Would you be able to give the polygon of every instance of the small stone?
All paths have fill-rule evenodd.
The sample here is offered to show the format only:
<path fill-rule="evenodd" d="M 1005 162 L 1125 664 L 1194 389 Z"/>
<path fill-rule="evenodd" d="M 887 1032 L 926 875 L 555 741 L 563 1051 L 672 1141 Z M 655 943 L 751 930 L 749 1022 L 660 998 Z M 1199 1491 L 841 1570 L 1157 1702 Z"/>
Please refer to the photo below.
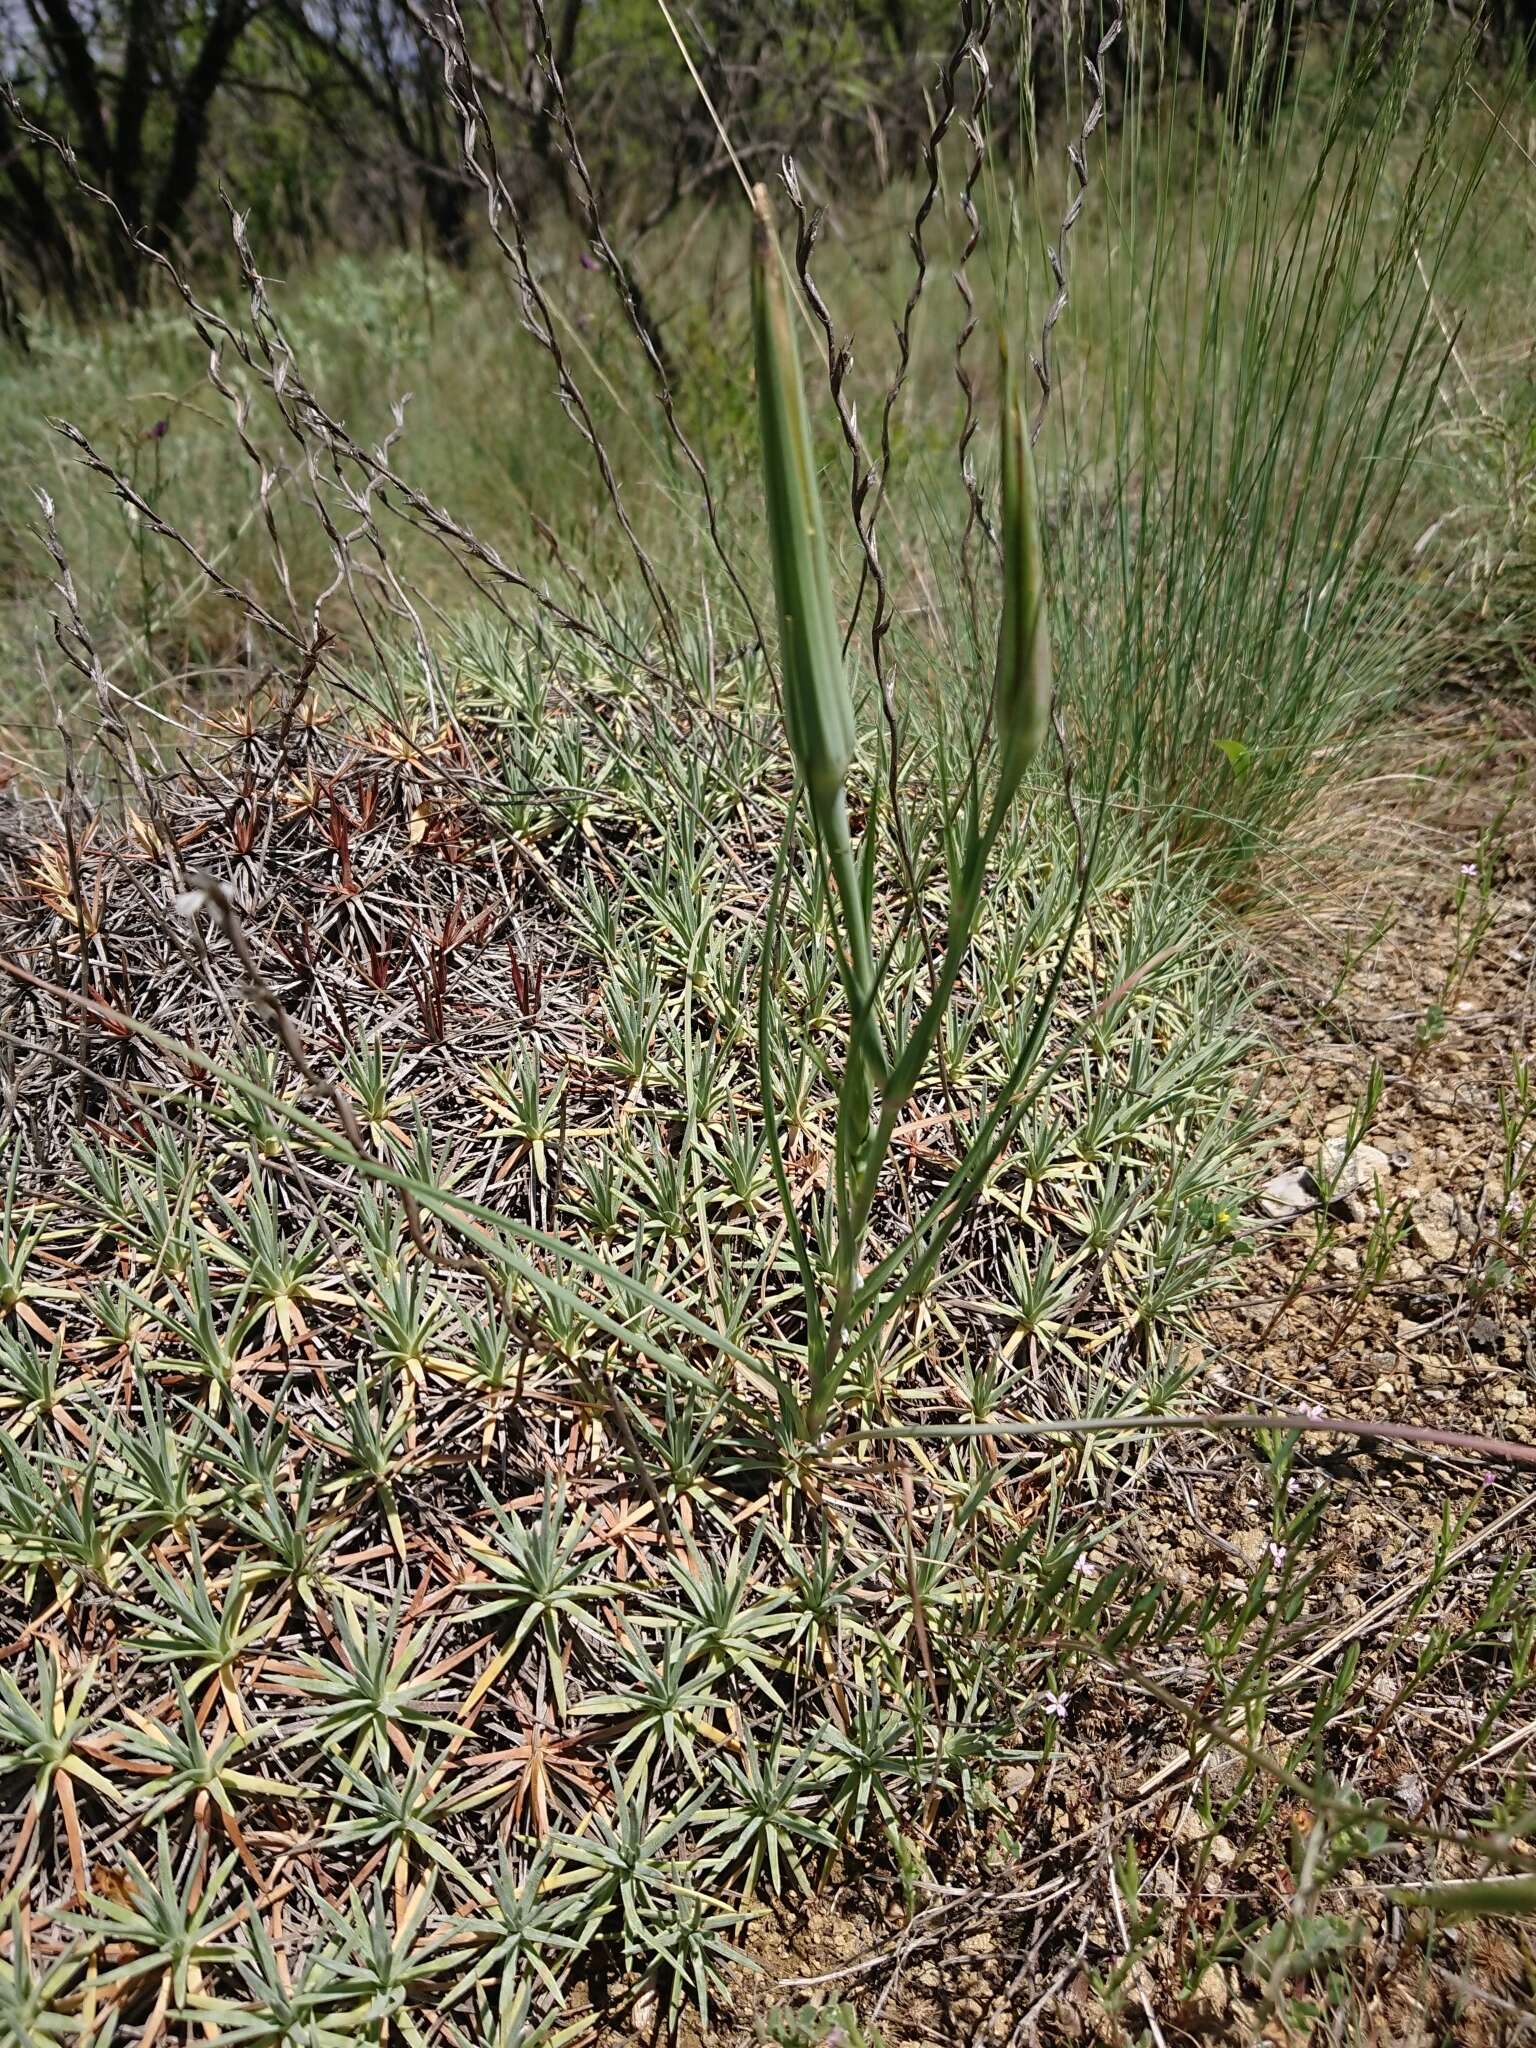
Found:
<path fill-rule="evenodd" d="M 1453 1197 L 1444 1191 L 1434 1191 L 1424 1196 L 1414 1207 L 1411 1225 L 1411 1234 L 1414 1242 L 1437 1262 L 1447 1262 L 1455 1257 L 1460 1243 L 1456 1204 Z"/>
<path fill-rule="evenodd" d="M 1223 1867 L 1230 1866 L 1236 1859 L 1237 1852 L 1232 1842 L 1222 1834 L 1217 1834 L 1211 1838 L 1210 1848 L 1211 1858 L 1217 1864 Z"/>
<path fill-rule="evenodd" d="M 1229 2008 L 1230 1995 L 1226 1977 L 1219 1965 L 1212 1963 L 1203 1972 L 1190 2002 L 1196 2018 L 1204 2024 L 1220 2023 L 1225 2017 Z"/>
<path fill-rule="evenodd" d="M 1003 1794 L 1010 1799 L 1024 1798 L 1033 1788 L 1036 1776 L 1034 1767 L 1028 1764 L 1007 1767 L 1002 1773 L 1000 1782 Z"/>
<path fill-rule="evenodd" d="M 1298 1169 L 1277 1176 L 1265 1185 L 1257 1198 L 1261 1213 L 1273 1219 L 1293 1217 L 1314 1209 L 1317 1201 L 1302 1170 Z"/>
<path fill-rule="evenodd" d="M 1424 1278 L 1426 1269 L 1422 1263 L 1410 1254 L 1404 1253 L 1397 1259 L 1397 1274 L 1403 1281 L 1414 1282 Z"/>
<path fill-rule="evenodd" d="M 1468 1329 L 1469 1342 L 1476 1349 L 1488 1351 L 1498 1348 L 1501 1340 L 1500 1326 L 1492 1317 L 1478 1316 L 1472 1319 Z"/>
<path fill-rule="evenodd" d="M 1321 1148 L 1316 1170 L 1303 1168 L 1304 1179 L 1313 1192 L 1319 1195 L 1328 1187 L 1332 1203 L 1337 1203 L 1357 1194 L 1368 1194 L 1379 1181 L 1389 1178 L 1393 1169 L 1390 1157 L 1378 1148 L 1361 1142 L 1350 1152 L 1343 1136 L 1326 1139 Z"/>
<path fill-rule="evenodd" d="M 1352 1246 L 1334 1246 L 1327 1252 L 1326 1261 L 1329 1271 L 1341 1278 L 1356 1278 L 1361 1270 L 1360 1255 Z"/>

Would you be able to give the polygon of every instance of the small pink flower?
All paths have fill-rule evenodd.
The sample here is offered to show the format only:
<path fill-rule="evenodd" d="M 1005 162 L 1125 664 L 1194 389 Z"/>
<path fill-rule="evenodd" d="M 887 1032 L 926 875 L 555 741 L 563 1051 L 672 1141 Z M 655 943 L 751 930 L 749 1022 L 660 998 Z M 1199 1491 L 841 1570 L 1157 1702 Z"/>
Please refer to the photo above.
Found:
<path fill-rule="evenodd" d="M 1053 1717 L 1059 1722 L 1064 1722 L 1067 1716 L 1069 1696 L 1065 1691 L 1057 1692 L 1046 1690 L 1043 1695 L 1044 1709 L 1047 1716 Z"/>
<path fill-rule="evenodd" d="M 1277 1569 L 1284 1566 L 1288 1554 L 1286 1546 L 1272 1539 L 1267 1546 L 1267 1553 Z"/>
<path fill-rule="evenodd" d="M 1470 879 L 1476 879 L 1479 874 L 1478 865 L 1474 862 L 1461 863 L 1460 870 L 1461 875 Z"/>

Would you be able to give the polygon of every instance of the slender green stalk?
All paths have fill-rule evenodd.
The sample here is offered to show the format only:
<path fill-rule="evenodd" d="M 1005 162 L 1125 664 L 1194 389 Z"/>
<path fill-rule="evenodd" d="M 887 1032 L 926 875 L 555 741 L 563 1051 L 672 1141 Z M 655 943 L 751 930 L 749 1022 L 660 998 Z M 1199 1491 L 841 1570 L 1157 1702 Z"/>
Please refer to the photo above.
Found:
<path fill-rule="evenodd" d="M 790 744 L 807 793 L 820 844 L 837 891 L 844 924 L 852 1002 L 857 1013 L 871 1010 L 874 980 L 866 907 L 854 860 L 845 783 L 857 743 L 854 710 L 843 663 L 805 399 L 766 190 L 754 190 L 753 328 L 764 489 L 780 631 L 783 713 Z"/>
<path fill-rule="evenodd" d="M 852 1017 L 848 1061 L 839 1095 L 835 1149 L 836 1235 L 831 1251 L 832 1300 L 825 1317 L 807 1295 L 809 1395 L 802 1420 L 811 1437 L 823 1430 L 849 1368 L 888 1317 L 859 1276 L 861 1254 L 899 1114 L 923 1080 L 975 933 L 987 865 L 1049 726 L 1052 674 L 1037 493 L 1018 378 L 1004 348 L 1002 499 L 1003 600 L 995 662 L 991 722 L 998 769 L 984 824 L 977 797 L 981 763 L 974 761 L 965 804 L 965 837 L 946 922 L 945 950 L 929 999 L 887 1062 L 875 1014 L 880 985 L 870 945 L 868 886 L 875 850 L 871 841 L 857 858 L 849 829 L 845 782 L 856 742 L 853 707 L 844 671 L 804 396 L 766 195 L 760 186 L 754 196 L 753 312 L 764 493 L 779 620 L 784 723 L 843 923 L 839 947 Z M 956 1185 L 969 1190 L 992 1156 L 984 1143 L 963 1161 Z M 790 1205 L 766 1088 L 764 1109 L 781 1197 Z M 809 1265 L 796 1219 L 788 1221 L 804 1274 Z M 775 932 L 783 881 L 782 859 L 771 914 Z M 908 1238 L 905 1249 L 927 1256 L 920 1234 Z M 766 1003 L 760 1006 L 760 1048 L 769 1022 Z M 867 1305 L 862 1331 L 852 1331 L 861 1300 Z M 1032 1033 L 1030 1060 L 1044 1040 Z"/>

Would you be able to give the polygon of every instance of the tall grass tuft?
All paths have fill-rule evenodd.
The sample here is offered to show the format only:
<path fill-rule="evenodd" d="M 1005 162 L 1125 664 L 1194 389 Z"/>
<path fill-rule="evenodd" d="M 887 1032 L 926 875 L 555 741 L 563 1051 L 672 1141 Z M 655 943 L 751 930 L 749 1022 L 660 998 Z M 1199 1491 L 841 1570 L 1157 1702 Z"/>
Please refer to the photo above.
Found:
<path fill-rule="evenodd" d="M 1468 258 L 1468 209 L 1481 184 L 1495 123 L 1466 120 L 1471 42 L 1453 54 L 1430 42 L 1431 8 L 1415 3 L 1390 41 L 1374 31 L 1351 62 L 1311 64 L 1279 119 L 1202 120 L 1193 133 L 1150 93 L 1127 120 L 1111 160 L 1114 214 L 1106 263 L 1074 300 L 1080 362 L 1050 446 L 1069 477 L 1053 557 L 1058 591 L 1071 593 L 1079 656 L 1064 678 L 1078 732 L 1101 735 L 1106 700 L 1119 705 L 1121 742 L 1112 759 L 1091 748 L 1084 771 L 1234 876 L 1306 818 L 1312 793 L 1339 773 L 1346 738 L 1419 690 L 1448 652 L 1435 595 L 1415 559 L 1415 542 L 1433 516 L 1432 470 L 1423 461 L 1449 348 L 1435 306 Z"/>

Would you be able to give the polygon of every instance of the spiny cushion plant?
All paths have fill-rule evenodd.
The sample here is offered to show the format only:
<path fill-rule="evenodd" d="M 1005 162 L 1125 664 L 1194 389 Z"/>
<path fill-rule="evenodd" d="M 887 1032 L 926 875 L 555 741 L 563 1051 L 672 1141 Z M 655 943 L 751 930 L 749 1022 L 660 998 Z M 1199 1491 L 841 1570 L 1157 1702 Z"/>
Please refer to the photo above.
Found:
<path fill-rule="evenodd" d="M 1171 1391 L 1185 1322 L 1231 1254 L 1234 1035 L 1223 981 L 1186 953 L 1160 958 L 1178 912 L 1157 864 L 1116 844 L 1098 866 L 1086 938 L 1068 943 L 1077 897 L 1071 823 L 1048 809 L 996 849 L 987 902 L 946 1014 L 944 1085 L 920 1084 L 894 1142 L 869 1229 L 883 1255 L 944 1186 L 1011 1070 L 1037 959 L 1067 952 L 1051 1051 L 1081 1033 L 927 1277 L 838 1387 L 836 1420 L 904 1432 L 908 1450 L 806 1441 L 804 1408 L 775 1411 L 776 1386 L 806 1394 L 804 1296 L 771 1172 L 752 989 L 772 976 L 771 1104 L 793 1203 L 810 1239 L 834 1165 L 850 1030 L 825 891 L 786 898 L 787 944 L 770 964 L 760 914 L 795 791 L 771 746 L 762 671 L 743 668 L 707 725 L 684 693 L 658 718 L 653 677 L 596 672 L 578 647 L 545 666 L 474 635 L 453 649 L 463 688 L 458 738 L 251 729 L 158 791 L 157 815 L 236 886 L 249 946 L 326 1081 L 348 1092 L 374 1152 L 372 1171 L 269 1042 L 217 926 L 202 947 L 156 910 L 144 837 L 98 825 L 69 862 L 20 853 L 5 896 L 4 954 L 82 992 L 109 986 L 138 1029 L 32 989 L 27 1028 L 61 1050 L 25 1092 L 5 1218 L 0 1461 L 0 1765 L 9 1804 L 0 2011 L 13 2038 L 102 2042 L 124 2028 L 267 2040 L 523 2041 L 580 2031 L 604 1981 L 623 2010 L 719 2013 L 752 1911 L 865 1866 L 902 1873 L 911 1894 L 975 1854 L 1060 1856 L 1074 1834 L 1050 1760 L 1189 1737 L 1178 1707 L 1091 1678 L 1107 1659 L 1141 1658 L 1241 1724 L 1279 1642 L 1300 1625 L 1321 1495 L 1289 1496 L 1290 1450 L 1254 1467 L 1275 1540 L 1250 1581 L 1181 1595 L 1112 1526 L 1144 1439 L 1014 1452 L 979 1433 L 1051 1413 L 1108 1416 Z M 1270 1707 L 1265 1766 L 1242 1764 L 1207 1819 L 1263 1818 L 1275 1759 L 1310 1776 L 1321 1724 L 1347 1777 L 1377 1665 Z M 899 889 L 874 875 L 888 1015 L 920 1017 L 928 966 Z M 1514 1579 L 1445 1638 L 1495 1672 L 1513 1656 Z M 1313 1878 L 1363 1854 L 1357 1808 L 1340 1794 L 1305 1845 Z M 1099 988 L 1141 972 L 1123 1018 L 1095 1018 Z M 912 786 L 914 838 L 940 829 L 932 790 Z M 1010 1803 L 999 1773 L 1045 1767 L 1038 1793 Z M 454 1229 L 422 1244 L 403 1192 Z M 489 770 L 465 783 L 465 734 Z"/>
<path fill-rule="evenodd" d="M 101 821 L 18 859 L 7 894 L 4 953 L 48 983 L 26 999 L 72 1052 L 25 1105 L 5 1209 L 0 1555 L 13 1662 L 0 1701 L 0 1769 L 18 1801 L 4 1868 L 16 1920 L 1 1991 L 16 2028 L 96 2041 L 118 2022 L 295 2041 L 377 2024 L 408 2039 L 517 2040 L 568 2023 L 604 1969 L 677 2014 L 714 2007 L 754 1907 L 870 1855 L 920 1881 L 923 1859 L 988 1806 L 993 1765 L 1053 1751 L 1067 1628 L 1129 1642 L 1153 1622 L 1133 1574 L 1073 1575 L 1072 1456 L 937 1443 L 899 1481 L 882 1450 L 828 1440 L 837 1427 L 1033 1417 L 1058 1401 L 1110 1412 L 1179 1377 L 1173 1339 L 1230 1254 L 1237 1152 L 1226 1124 L 1237 1047 L 1223 981 L 1193 949 L 1166 952 L 1167 878 L 1124 847 L 1097 865 L 1087 954 L 1070 821 L 1044 812 L 1025 841 L 971 820 L 935 983 L 906 896 L 877 862 L 858 863 L 891 1067 L 865 1053 L 847 932 L 812 879 L 758 664 L 742 663 L 705 718 L 688 691 L 658 705 L 653 674 L 598 672 L 575 644 L 544 667 L 475 635 L 455 647 L 459 725 L 440 737 L 246 722 L 126 834 Z M 1045 959 L 1060 960 L 1059 1033 L 1015 1147 L 994 1120 L 1038 1034 L 1018 1019 Z M 171 843 L 197 847 L 229 916 L 178 926 L 147 887 Z M 996 674 L 999 740 L 1019 711 L 1014 659 L 1043 674 L 1025 612 Z M 906 821 L 916 850 L 942 842 L 948 810 L 915 780 Z M 861 1304 L 864 1244 L 901 1277 Z M 868 1072 L 864 1131 L 849 1126 L 848 1070 Z M 1101 1010 L 1098 975 L 1136 983 L 1122 1014 Z M 988 917 L 966 880 L 995 840 Z M 848 1345 L 815 1350 L 844 1290 Z M 924 915 L 942 913 L 943 864 L 927 858 Z M 912 1053 L 943 1032 L 942 1086 Z M 1095 1486 L 1136 1452 L 1093 1456 Z M 1076 1379 L 1088 1332 L 1102 1366 Z M 1177 1601 L 1155 1627 L 1189 1633 Z"/>
<path fill-rule="evenodd" d="M 1062 1803 L 1092 1755 L 1185 1757 L 1212 1835 L 1253 1831 L 1303 1784 L 1316 1822 L 1296 1846 L 1315 1885 L 1383 1839 L 1347 1785 L 1371 1764 L 1393 1643 L 1264 1697 L 1274 1660 L 1334 1618 L 1311 1562 L 1328 1491 L 1295 1482 L 1294 1442 L 1246 1467 L 1273 1535 L 1251 1575 L 1181 1591 L 1140 1539 L 1180 1524 L 1130 1485 L 1146 1439 L 1009 1449 L 1008 1428 L 1044 1415 L 1112 1416 L 1171 1396 L 1187 1319 L 1231 1254 L 1233 1036 L 1220 982 L 1162 949 L 1172 909 L 1156 867 L 1121 854 L 1100 864 L 1086 946 L 1062 980 L 1053 1047 L 1087 1026 L 933 1270 L 841 1384 L 825 1445 L 772 1401 L 776 1385 L 806 1391 L 802 1287 L 769 1167 L 750 991 L 768 966 L 761 912 L 794 788 L 762 733 L 760 672 L 708 765 L 683 698 L 658 738 L 651 679 L 586 674 L 572 652 L 529 726 L 530 676 L 505 648 L 462 643 L 465 729 L 506 762 L 508 799 L 574 739 L 603 761 L 600 840 L 556 797 L 522 838 L 460 784 L 456 741 L 413 754 L 326 729 L 243 739 L 160 793 L 159 815 L 240 880 L 248 941 L 326 1077 L 349 1091 L 388 1181 L 356 1157 L 285 1062 L 243 1032 L 238 968 L 215 929 L 201 957 L 153 908 L 141 840 L 92 834 L 75 868 L 116 993 L 156 1038 L 33 990 L 32 1026 L 67 1053 L 31 1083 L 3 1217 L 10 1303 L 0 1334 L 0 1769 L 8 1801 L 0 2014 L 14 2039 L 100 2041 L 155 2025 L 230 2042 L 388 2038 L 473 2043 L 579 2033 L 604 1982 L 622 2010 L 719 2013 L 753 1912 L 863 1868 L 898 1873 L 915 1901 L 946 1872 L 1074 1865 L 1101 1816 Z M 1077 899 L 1070 825 L 1047 814 L 1000 848 L 972 952 L 947 1013 L 945 1085 L 917 1089 L 870 1223 L 883 1253 L 943 1185 L 1012 1065 L 1035 957 L 1064 945 Z M 833 1170 L 850 1032 L 824 892 L 786 903 L 770 1067 L 786 1176 L 809 1232 Z M 1487 1671 L 1490 1729 L 1519 1713 L 1527 1580 L 1512 1571 L 1466 1605 L 1451 1577 L 1425 1589 L 1442 1657 Z M 50 868 L 24 853 L 5 901 L 2 950 L 85 989 L 102 985 Z M 1229 1936 L 1260 1978 L 1299 1928 L 1259 1906 Z M 1262 1713 L 1265 1748 L 1217 1779 L 1187 1697 L 1241 1742 Z M 890 1012 L 919 1015 L 927 961 L 909 931 L 885 967 Z M 1121 1024 L 1094 1023 L 1097 984 L 1145 968 Z M 1065 1960 L 1098 1913 L 1092 1888 L 1050 1947 Z M 1413 1839 L 1391 1847 L 1393 1881 L 1440 1869 Z M 454 1234 L 421 1244 L 404 1190 Z M 874 925 L 898 925 L 902 899 L 876 880 Z M 259 855 L 241 858 L 253 766 Z M 340 815 L 356 892 L 335 889 Z"/>

